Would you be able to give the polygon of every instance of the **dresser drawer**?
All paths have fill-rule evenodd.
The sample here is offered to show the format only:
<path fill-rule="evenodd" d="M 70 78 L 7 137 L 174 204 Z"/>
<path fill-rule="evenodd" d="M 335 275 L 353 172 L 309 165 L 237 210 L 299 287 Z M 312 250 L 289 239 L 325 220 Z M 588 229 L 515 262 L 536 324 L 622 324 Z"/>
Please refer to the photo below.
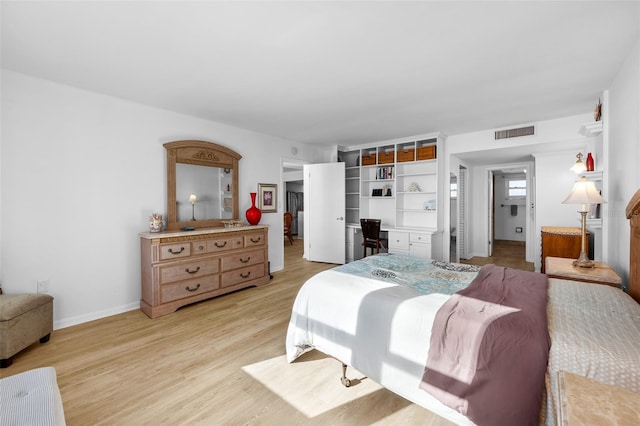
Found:
<path fill-rule="evenodd" d="M 219 270 L 219 260 L 216 258 L 206 258 L 194 261 L 188 261 L 159 267 L 160 277 L 160 284 L 164 284 L 172 282 L 194 278 L 198 278 L 202 276 L 217 273 Z"/>
<path fill-rule="evenodd" d="M 410 241 L 414 243 L 426 243 L 430 244 L 431 242 L 431 234 L 425 233 L 415 232 L 411 232 L 410 235 Z"/>
<path fill-rule="evenodd" d="M 392 249 L 408 250 L 409 246 L 409 235 L 407 232 L 403 232 L 389 231 L 388 234 L 388 240 L 389 248 Z"/>
<path fill-rule="evenodd" d="M 265 270 L 265 264 L 258 264 L 256 265 L 247 267 L 228 272 L 222 273 L 222 287 L 232 286 L 240 283 L 262 277 L 266 275 Z"/>
<path fill-rule="evenodd" d="M 161 286 L 161 303 L 165 303 L 184 298 L 215 290 L 219 288 L 219 275 L 208 275 L 200 278 L 196 278 L 172 284 L 166 284 Z"/>
<path fill-rule="evenodd" d="M 193 256 L 207 253 L 207 243 L 205 240 L 202 240 L 198 241 L 192 242 L 191 248 L 191 252 Z"/>
<path fill-rule="evenodd" d="M 223 272 L 229 271 L 235 269 L 253 265 L 257 263 L 264 263 L 265 259 L 265 254 L 264 249 L 259 249 L 257 250 L 249 251 L 241 253 L 225 256 L 221 259 L 222 264 L 221 268 Z"/>
<path fill-rule="evenodd" d="M 191 242 L 182 242 L 180 243 L 168 244 L 164 244 L 160 245 L 160 260 L 166 260 L 187 257 L 191 255 Z"/>
<path fill-rule="evenodd" d="M 262 246 L 266 244 L 266 238 L 265 233 L 260 232 L 260 233 L 249 234 L 249 235 L 244 236 L 244 247 Z"/>
<path fill-rule="evenodd" d="M 207 252 L 212 253 L 226 251 L 243 247 L 243 236 L 232 236 L 234 237 L 221 238 L 217 239 L 207 240 Z"/>

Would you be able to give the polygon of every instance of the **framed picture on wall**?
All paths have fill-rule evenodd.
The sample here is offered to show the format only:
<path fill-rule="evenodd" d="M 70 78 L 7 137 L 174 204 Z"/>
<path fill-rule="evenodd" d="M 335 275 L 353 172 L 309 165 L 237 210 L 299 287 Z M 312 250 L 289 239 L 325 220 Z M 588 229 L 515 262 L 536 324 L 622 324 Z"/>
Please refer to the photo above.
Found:
<path fill-rule="evenodd" d="M 277 184 L 272 184 L 258 183 L 258 208 L 264 213 L 273 213 L 277 212 Z"/>

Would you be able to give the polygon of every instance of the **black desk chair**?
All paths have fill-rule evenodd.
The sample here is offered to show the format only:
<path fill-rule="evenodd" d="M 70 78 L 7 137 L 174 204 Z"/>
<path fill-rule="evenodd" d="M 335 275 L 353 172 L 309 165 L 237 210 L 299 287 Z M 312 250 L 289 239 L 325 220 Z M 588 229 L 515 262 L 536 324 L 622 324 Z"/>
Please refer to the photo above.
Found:
<path fill-rule="evenodd" d="M 385 249 L 389 241 L 386 239 L 380 238 L 381 219 L 360 219 L 361 227 L 363 235 L 363 243 L 362 243 L 364 250 L 363 256 L 367 257 L 367 248 L 370 248 L 373 255 L 374 248 L 378 254 L 381 248 Z"/>

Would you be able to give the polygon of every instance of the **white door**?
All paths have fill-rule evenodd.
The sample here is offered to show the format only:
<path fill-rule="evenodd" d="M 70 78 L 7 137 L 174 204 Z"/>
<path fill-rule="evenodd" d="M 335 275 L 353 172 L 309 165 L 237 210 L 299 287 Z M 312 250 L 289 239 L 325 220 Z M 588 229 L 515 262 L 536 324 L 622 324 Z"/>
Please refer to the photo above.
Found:
<path fill-rule="evenodd" d="M 305 252 L 304 256 L 307 260 L 321 262 L 340 264 L 345 264 L 345 163 L 341 162 L 332 163 L 303 165 L 304 183 L 304 214 L 305 218 L 304 227 L 304 242 Z"/>
<path fill-rule="evenodd" d="M 467 169 L 463 166 L 459 165 L 458 186 L 458 218 L 456 242 L 457 246 L 457 263 L 462 259 L 468 259 L 469 257 L 467 253 L 467 238 L 466 234 L 467 220 L 467 200 L 466 191 Z"/>

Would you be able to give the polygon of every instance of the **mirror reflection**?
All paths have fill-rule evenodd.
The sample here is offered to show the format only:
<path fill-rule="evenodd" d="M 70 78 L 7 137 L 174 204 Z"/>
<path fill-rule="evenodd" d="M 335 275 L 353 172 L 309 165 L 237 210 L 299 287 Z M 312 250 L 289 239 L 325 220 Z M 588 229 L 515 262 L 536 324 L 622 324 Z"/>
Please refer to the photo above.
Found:
<path fill-rule="evenodd" d="M 241 155 L 226 147 L 210 142 L 193 140 L 165 142 L 167 165 L 167 231 L 178 230 L 189 231 L 200 228 L 225 226 L 227 220 L 238 220 L 239 216 L 238 194 L 239 162 Z"/>
<path fill-rule="evenodd" d="M 178 163 L 176 167 L 176 199 L 177 221 L 184 222 L 198 220 L 221 219 L 231 219 L 233 215 L 232 208 L 232 174 L 230 168 L 224 168 Z"/>

